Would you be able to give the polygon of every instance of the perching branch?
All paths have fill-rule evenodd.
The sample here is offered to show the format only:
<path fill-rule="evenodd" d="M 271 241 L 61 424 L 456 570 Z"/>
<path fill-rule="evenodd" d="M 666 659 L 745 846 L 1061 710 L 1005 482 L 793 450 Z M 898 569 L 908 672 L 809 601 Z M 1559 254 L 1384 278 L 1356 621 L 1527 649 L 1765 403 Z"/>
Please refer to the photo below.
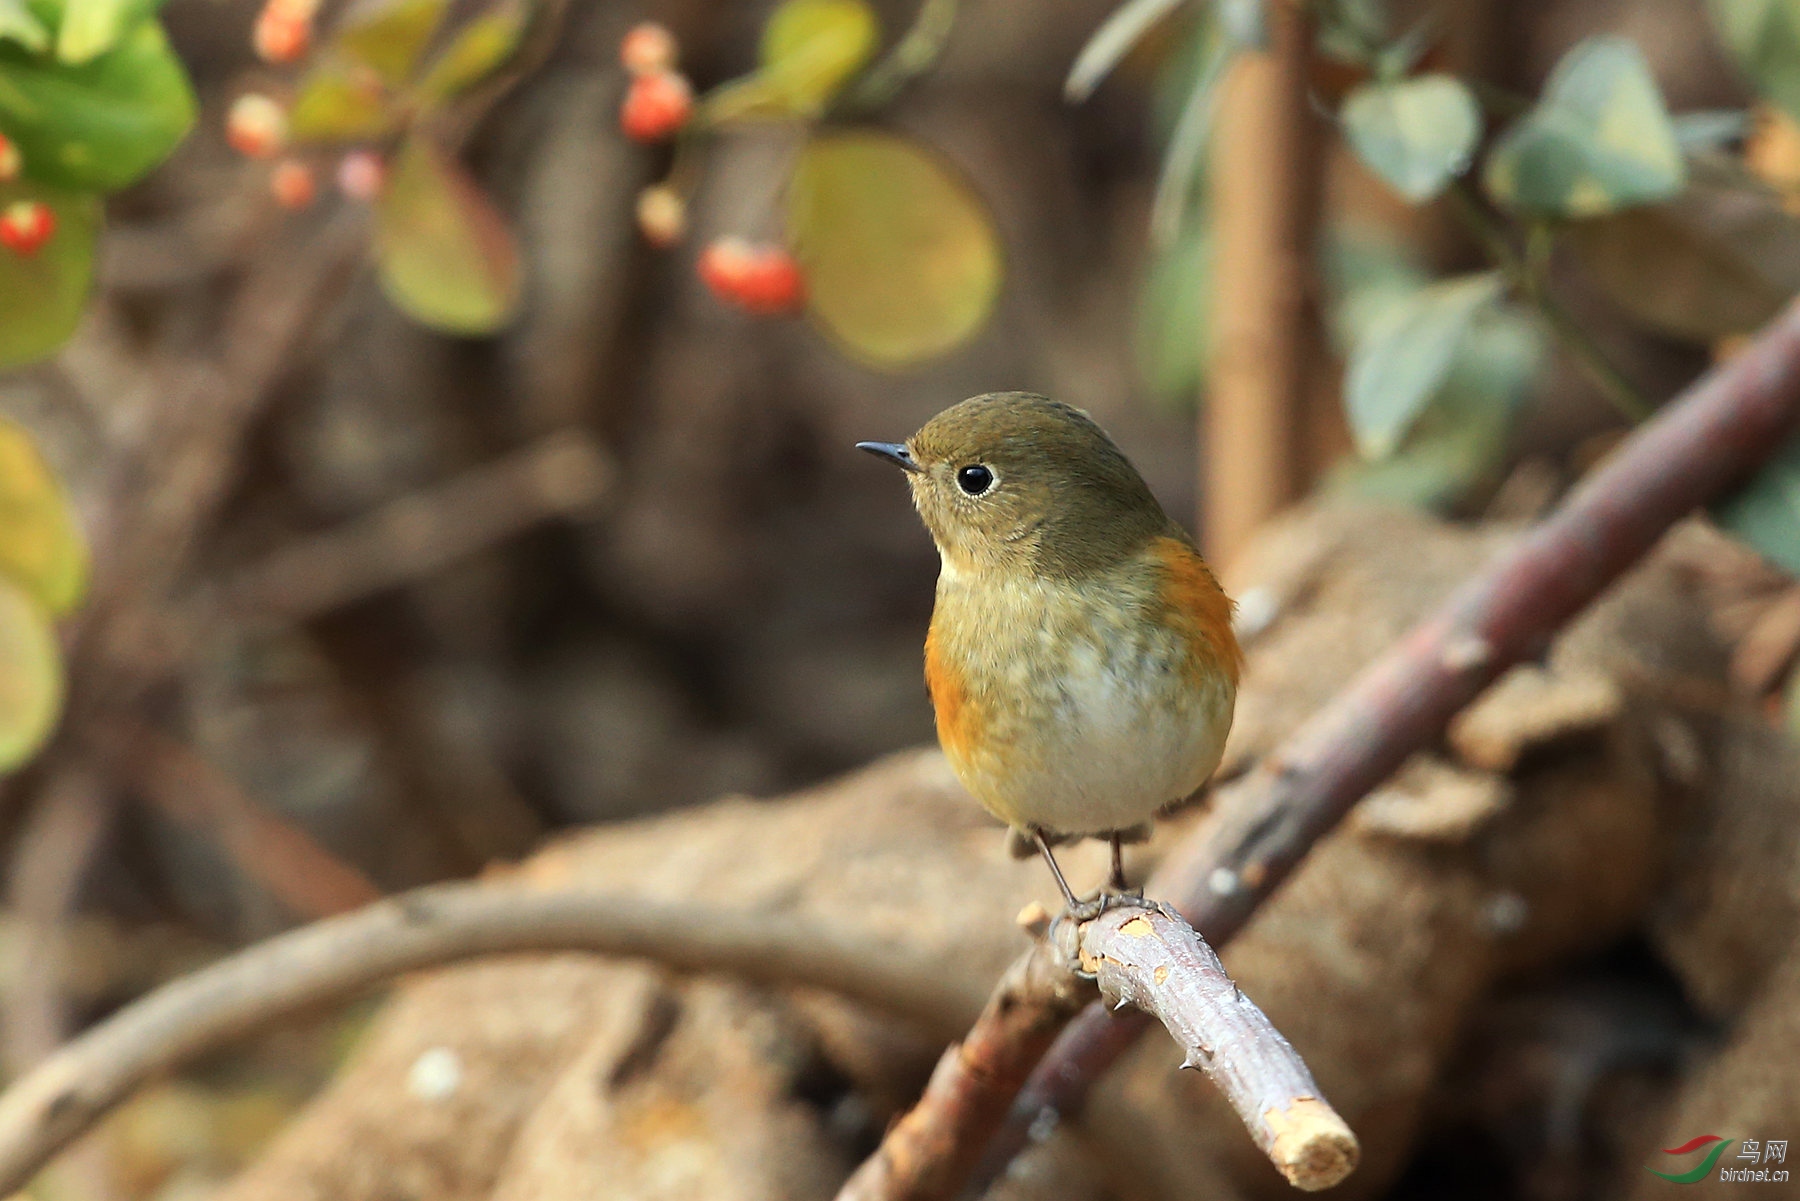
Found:
<path fill-rule="evenodd" d="M 1172 909 L 1150 904 L 1124 904 L 1077 924 L 1064 917 L 1007 971 L 967 1039 L 944 1052 L 919 1104 L 889 1130 L 877 1152 L 842 1186 L 837 1201 L 867 1201 L 899 1195 L 950 1196 L 974 1168 L 982 1147 L 957 1136 L 966 1124 L 979 1121 L 990 1090 L 1023 1084 L 1030 1047 L 1042 1053 L 1089 996 L 1072 969 L 1096 980 L 1105 1001 L 1114 1009 L 1131 1005 L 1160 1019 L 1186 1052 L 1185 1066 L 1201 1068 L 1223 1090 L 1256 1141 L 1283 1174 L 1300 1187 L 1314 1189 L 1337 1184 L 1354 1166 L 1359 1152 L 1353 1133 L 1323 1099 L 1303 1061 L 1255 1005 L 1243 996 L 1211 949 Z"/>
<path fill-rule="evenodd" d="M 405 972 L 496 953 L 578 951 L 645 958 L 677 968 L 727 972 L 756 982 L 822 988 L 915 1020 L 932 1030 L 961 1029 L 980 1002 L 939 959 L 811 920 L 654 901 L 631 895 L 451 884 L 424 888 L 272 938 L 155 990 L 64 1045 L 0 1095 L 0 1197 L 13 1195 L 54 1154 L 149 1079 L 270 1021 L 308 1007 L 345 998 Z"/>
<path fill-rule="evenodd" d="M 1310 1191 L 1332 1187 L 1348 1176 L 1358 1162 L 1359 1146 L 1347 1123 L 1326 1103 L 1303 1060 L 1263 1013 L 1234 983 L 1211 947 L 1169 907 L 1113 909 L 1081 927 L 1078 953 L 1083 972 L 1095 976 L 1104 1000 L 1116 1010 L 1131 1005 L 1158 1018 L 1186 1051 L 1182 1067 L 1201 1069 L 1224 1094 L 1258 1146 L 1294 1186 Z"/>
<path fill-rule="evenodd" d="M 1220 817 L 1170 853 L 1146 889 L 1166 899 L 1211 943 L 1225 943 L 1348 810 L 1416 751 L 1441 735 L 1452 716 L 1511 665 L 1542 655 L 1557 631 L 1643 555 L 1678 520 L 1743 483 L 1800 423 L 1800 305 L 1773 321 L 1750 347 L 1691 386 L 1639 429 L 1540 526 L 1467 583 L 1219 800 Z M 992 1049 L 1009 1073 L 981 1092 L 973 1080 L 956 1124 L 945 1131 L 945 1156 L 959 1164 L 980 1160 L 974 1183 L 991 1182 L 1032 1136 L 1080 1109 L 1089 1089 L 1150 1024 L 1139 1012 L 1115 1016 L 1091 1004 L 1064 1030 L 1015 1098 L 1010 1091 L 1019 1063 L 1036 1055 L 1036 1043 Z M 869 1198 L 890 1201 L 953 1197 L 970 1178 L 922 1170 Z M 930 1123 L 929 1094 L 905 1122 Z M 968 1039 L 987 1037 L 979 1026 Z"/>
<path fill-rule="evenodd" d="M 1001 978 L 967 1037 L 944 1052 L 918 1104 L 889 1129 L 878 1149 L 841 1188 L 837 1201 L 864 1201 L 904 1195 L 950 1196 L 974 1168 L 982 1145 L 959 1137 L 961 1131 L 981 1123 L 992 1093 L 1014 1094 L 1069 1020 L 1089 999 L 1052 944 L 1040 938 Z"/>

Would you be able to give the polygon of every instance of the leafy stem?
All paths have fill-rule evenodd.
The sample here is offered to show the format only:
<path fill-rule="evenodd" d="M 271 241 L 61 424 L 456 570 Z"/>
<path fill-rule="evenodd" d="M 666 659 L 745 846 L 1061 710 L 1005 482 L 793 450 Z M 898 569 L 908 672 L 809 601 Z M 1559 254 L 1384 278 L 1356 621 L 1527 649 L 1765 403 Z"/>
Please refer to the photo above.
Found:
<path fill-rule="evenodd" d="M 1546 234 L 1538 234 L 1529 260 L 1514 248 L 1504 229 L 1476 198 L 1466 180 L 1458 180 L 1448 193 L 1458 217 L 1482 244 L 1487 253 L 1542 318 L 1558 342 L 1617 411 L 1634 425 L 1647 419 L 1655 408 L 1549 291 L 1540 270 L 1533 270 L 1547 259 Z"/>
<path fill-rule="evenodd" d="M 885 57 L 871 68 L 847 99 L 847 107 L 856 111 L 870 111 L 880 108 L 893 99 L 906 84 L 932 67 L 942 55 L 957 14 L 960 0 L 922 0 L 913 24 Z"/>

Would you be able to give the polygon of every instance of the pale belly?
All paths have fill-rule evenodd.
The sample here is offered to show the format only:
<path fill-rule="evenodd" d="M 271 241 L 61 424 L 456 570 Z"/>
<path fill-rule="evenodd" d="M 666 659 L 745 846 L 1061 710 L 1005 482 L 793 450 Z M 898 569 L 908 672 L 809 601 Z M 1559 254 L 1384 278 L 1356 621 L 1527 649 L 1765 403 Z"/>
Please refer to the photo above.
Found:
<path fill-rule="evenodd" d="M 988 637 L 940 640 L 949 665 L 963 678 L 980 735 L 944 745 L 955 772 L 976 799 L 1007 824 L 1062 834 L 1092 834 L 1131 828 L 1199 789 L 1218 764 L 1230 726 L 1236 691 L 1225 672 L 1196 667 L 1189 644 L 1178 633 L 1145 623 L 1138 598 L 1114 593 L 1093 604 L 1071 599 L 1052 584 L 1018 589 L 978 622 L 954 621 L 953 629 L 983 628 Z M 939 606 L 969 603 L 953 589 L 940 589 Z"/>

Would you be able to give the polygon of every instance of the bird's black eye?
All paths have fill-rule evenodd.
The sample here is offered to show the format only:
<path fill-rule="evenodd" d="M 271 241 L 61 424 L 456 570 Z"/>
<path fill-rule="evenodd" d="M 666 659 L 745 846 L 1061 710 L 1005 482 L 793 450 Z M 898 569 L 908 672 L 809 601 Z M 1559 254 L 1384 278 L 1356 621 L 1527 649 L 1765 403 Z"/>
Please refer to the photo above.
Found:
<path fill-rule="evenodd" d="M 967 494 L 974 496 L 982 495 L 992 486 L 994 479 L 992 471 L 986 466 L 976 464 L 962 467 L 957 471 L 956 478 L 959 487 Z"/>

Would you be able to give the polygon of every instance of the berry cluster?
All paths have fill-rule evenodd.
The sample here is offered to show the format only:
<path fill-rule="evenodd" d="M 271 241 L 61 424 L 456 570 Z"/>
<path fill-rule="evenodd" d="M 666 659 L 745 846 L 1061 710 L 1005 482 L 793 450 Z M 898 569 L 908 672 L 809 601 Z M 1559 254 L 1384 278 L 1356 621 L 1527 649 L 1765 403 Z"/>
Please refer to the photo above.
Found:
<path fill-rule="evenodd" d="M 621 127 L 628 137 L 643 143 L 661 142 L 674 135 L 688 121 L 693 109 L 692 87 L 686 77 L 675 68 L 678 47 L 675 38 L 666 28 L 653 22 L 644 22 L 629 31 L 621 43 L 621 58 L 632 79 L 620 113 Z"/>
<path fill-rule="evenodd" d="M 17 200 L 0 209 L 0 244 L 13 254 L 23 258 L 33 257 L 54 235 L 57 221 L 55 212 L 44 202 L 33 200 Z M 17 180 L 23 169 L 23 157 L 16 144 L 4 134 L 0 134 L 0 184 Z"/>
<path fill-rule="evenodd" d="M 650 21 L 631 28 L 620 45 L 621 60 L 632 78 L 621 112 L 621 126 L 628 138 L 645 143 L 664 141 L 680 130 L 692 116 L 694 94 L 687 78 L 675 69 L 679 44 L 669 29 Z M 785 248 L 771 242 L 754 243 L 738 236 L 713 240 L 702 250 L 697 263 L 698 277 L 718 299 L 753 315 L 770 316 L 795 312 L 804 305 L 807 285 L 799 264 Z M 653 246 L 665 249 L 680 241 L 687 231 L 686 203 L 680 192 L 668 182 L 646 187 L 637 198 L 636 217 L 641 235 Z"/>
<path fill-rule="evenodd" d="M 239 153 L 251 159 L 273 159 L 288 147 L 288 111 L 275 99 L 257 92 L 238 96 L 229 109 L 226 125 L 226 142 Z M 339 158 L 336 168 L 336 182 L 341 193 L 352 200 L 367 202 L 378 196 L 385 182 L 386 164 L 380 155 L 368 149 L 352 149 Z M 316 197 L 317 187 L 314 166 L 301 158 L 290 156 L 275 162 L 269 177 L 270 190 L 277 203 L 292 210 L 308 207 Z M 273 0 L 266 13 L 290 0 Z"/>

